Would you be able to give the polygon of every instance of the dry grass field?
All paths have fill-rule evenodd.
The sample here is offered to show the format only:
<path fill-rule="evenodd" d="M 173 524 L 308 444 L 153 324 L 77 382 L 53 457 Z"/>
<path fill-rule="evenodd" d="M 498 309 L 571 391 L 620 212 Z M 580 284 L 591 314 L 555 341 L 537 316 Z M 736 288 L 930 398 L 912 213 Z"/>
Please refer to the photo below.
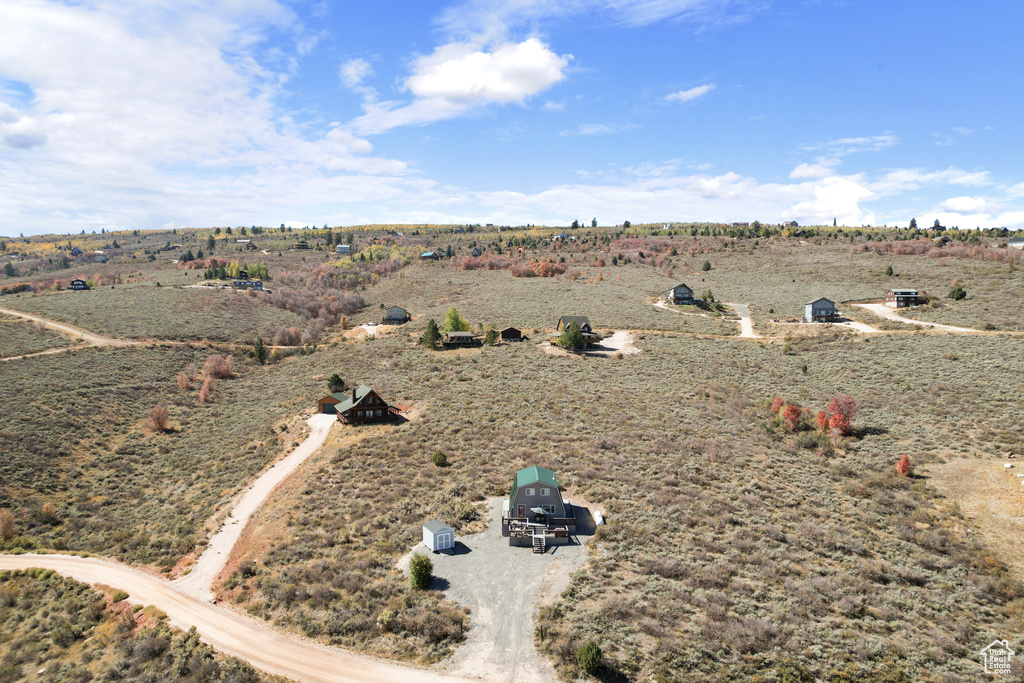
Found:
<path fill-rule="evenodd" d="M 260 303 L 256 299 L 229 289 L 208 290 L 199 288 L 170 287 L 147 285 L 119 285 L 112 288 L 101 288 L 85 291 L 68 290 L 38 294 L 22 294 L 5 298 L 4 303 L 14 309 L 37 314 L 61 322 L 70 323 L 90 331 L 117 338 L 132 339 L 153 339 L 183 341 L 251 342 L 257 333 L 269 339 L 272 329 L 282 326 L 301 326 L 303 321 L 295 314 Z"/>
<path fill-rule="evenodd" d="M 18 317 L 6 315 L 0 315 L 0 357 L 10 357 L 69 347 L 76 343 L 69 337 L 51 329 L 41 328 L 37 323 Z"/>
<path fill-rule="evenodd" d="M 221 591 L 222 597 L 275 624 L 322 640 L 391 657 L 435 662 L 456 648 L 472 618 L 437 591 L 413 592 L 391 567 L 419 538 L 419 524 L 438 517 L 461 531 L 480 527 L 482 500 L 506 493 L 515 470 L 535 464 L 553 468 L 564 485 L 608 514 L 590 558 L 558 600 L 542 609 L 534 643 L 568 681 L 576 678 L 575 649 L 591 638 L 605 651 L 604 680 L 704 681 L 708 680 L 941 681 L 978 680 L 977 651 L 993 640 L 1023 632 L 1024 590 L 1008 556 L 965 523 L 960 506 L 927 476 L 899 477 L 894 466 L 904 453 L 921 472 L 961 457 L 996 464 L 1005 452 L 1024 453 L 1024 437 L 1013 427 L 1022 407 L 1020 337 L 1004 332 L 955 336 L 880 322 L 861 310 L 853 316 L 886 332 L 869 336 L 822 329 L 792 335 L 767 319 L 801 315 L 804 302 L 822 296 L 842 301 L 880 298 L 896 282 L 942 294 L 959 279 L 969 298 L 915 313 L 935 315 L 938 322 L 1013 330 L 1020 271 L 995 261 L 864 252 L 842 232 L 835 238 L 722 240 L 698 235 L 701 252 L 690 256 L 692 236 L 678 237 L 672 264 L 586 267 L 602 249 L 566 259 L 582 277 L 515 278 L 506 270 L 454 270 L 451 261 L 411 264 L 359 292 L 368 304 L 353 321 L 379 320 L 381 304 L 405 306 L 418 318 L 379 339 L 336 341 L 262 367 L 239 357 L 234 379 L 220 381 L 212 404 L 177 388 L 174 377 L 215 350 L 189 347 L 76 351 L 1 368 L 0 401 L 25 407 L 6 420 L 0 438 L 7 453 L 0 507 L 14 510 L 19 534 L 7 547 L 68 547 L 167 568 L 203 541 L 205 520 L 297 437 L 279 428 L 326 392 L 325 377 L 337 373 L 351 383 L 368 383 L 389 401 L 423 407 L 421 418 L 348 444 L 342 435 L 259 513 L 256 523 L 273 532 L 273 544 L 253 544 Z M 598 330 L 636 329 L 641 353 L 623 358 L 551 357 L 529 342 L 453 352 L 423 350 L 410 340 L 452 306 L 471 322 L 550 330 L 560 314 L 587 314 Z M 680 281 L 725 301 L 750 302 L 761 340 L 736 340 L 737 323 L 658 310 L 649 301 Z M 859 404 L 852 436 L 832 438 L 813 429 L 814 415 L 841 393 Z M 786 429 L 767 410 L 774 395 L 807 409 L 798 431 Z M 145 413 L 159 401 L 169 404 L 172 432 L 147 430 Z M 499 235 L 445 236 L 460 254 Z M 542 243 L 526 258 L 558 257 L 554 247 Z M 441 448 L 450 466 L 436 467 L 430 455 Z M 21 295 L 6 304 L 51 298 Z"/>

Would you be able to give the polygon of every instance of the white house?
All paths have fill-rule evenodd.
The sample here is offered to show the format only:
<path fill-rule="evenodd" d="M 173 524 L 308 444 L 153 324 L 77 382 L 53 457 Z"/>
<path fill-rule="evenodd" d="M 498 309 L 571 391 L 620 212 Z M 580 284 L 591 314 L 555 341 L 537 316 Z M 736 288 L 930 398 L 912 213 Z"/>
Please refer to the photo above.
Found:
<path fill-rule="evenodd" d="M 433 552 L 444 550 L 453 549 L 455 544 L 453 529 L 436 520 L 433 520 L 422 526 L 423 540 L 424 544 Z"/>
<path fill-rule="evenodd" d="M 336 254 L 350 254 L 351 250 L 350 245 L 340 245 L 340 244 L 336 246 Z"/>

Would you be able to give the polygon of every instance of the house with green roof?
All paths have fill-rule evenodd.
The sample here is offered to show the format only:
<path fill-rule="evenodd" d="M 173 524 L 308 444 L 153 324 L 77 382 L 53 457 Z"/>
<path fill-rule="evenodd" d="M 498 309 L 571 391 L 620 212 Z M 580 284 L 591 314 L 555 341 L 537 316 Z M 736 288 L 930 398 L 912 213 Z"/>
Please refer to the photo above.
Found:
<path fill-rule="evenodd" d="M 379 423 L 394 420 L 400 415 L 400 409 L 385 402 L 374 390 L 364 385 L 360 385 L 349 392 L 338 392 L 327 395 L 318 401 L 318 412 L 325 414 L 336 414 L 339 421 L 345 424 Z"/>
<path fill-rule="evenodd" d="M 569 533 L 575 532 L 575 520 L 571 505 L 563 500 L 555 474 L 552 470 L 537 466 L 533 466 L 518 471 L 514 477 L 509 497 L 503 504 L 502 533 L 510 538 L 510 545 L 531 545 L 543 551 L 547 544 L 569 543 Z"/>

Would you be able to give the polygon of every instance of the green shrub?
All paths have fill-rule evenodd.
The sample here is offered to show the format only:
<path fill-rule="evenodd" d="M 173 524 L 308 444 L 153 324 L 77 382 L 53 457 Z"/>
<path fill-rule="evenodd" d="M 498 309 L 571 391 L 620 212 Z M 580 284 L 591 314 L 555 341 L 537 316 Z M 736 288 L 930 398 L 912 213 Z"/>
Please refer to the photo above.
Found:
<path fill-rule="evenodd" d="M 122 590 L 118 590 L 112 597 L 112 601 L 116 603 L 126 599 L 129 597 L 129 594 Z"/>
<path fill-rule="evenodd" d="M 413 588 L 424 590 L 429 588 L 433 580 L 433 566 L 431 560 L 424 555 L 414 554 L 410 561 L 410 583 Z"/>
<path fill-rule="evenodd" d="M 448 463 L 447 456 L 442 450 L 438 449 L 438 450 L 434 452 L 432 456 L 432 463 L 438 467 L 446 467 Z"/>
<path fill-rule="evenodd" d="M 965 290 L 960 285 L 951 289 L 947 295 L 949 299 L 956 300 L 961 300 L 966 298 L 967 294 Z"/>
<path fill-rule="evenodd" d="M 705 261 L 701 267 L 702 271 L 710 271 L 712 266 L 709 260 L 705 260 Z"/>
<path fill-rule="evenodd" d="M 602 660 L 602 651 L 595 641 L 590 640 L 577 650 L 576 659 L 579 666 L 587 673 L 592 675 L 600 668 Z"/>

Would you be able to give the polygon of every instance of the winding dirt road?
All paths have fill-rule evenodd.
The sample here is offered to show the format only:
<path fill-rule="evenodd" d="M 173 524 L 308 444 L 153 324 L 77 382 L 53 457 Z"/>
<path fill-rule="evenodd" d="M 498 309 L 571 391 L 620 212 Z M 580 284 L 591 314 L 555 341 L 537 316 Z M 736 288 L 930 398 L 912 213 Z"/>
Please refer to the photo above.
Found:
<path fill-rule="evenodd" d="M 195 625 L 202 640 L 221 652 L 238 657 L 267 672 L 303 681 L 355 683 L 423 681 L 434 682 L 460 680 L 453 677 L 360 656 L 347 651 L 322 645 L 298 636 L 277 632 L 264 623 L 184 594 L 167 582 L 116 562 L 63 555 L 0 555 L 0 569 L 22 570 L 34 567 L 50 569 L 88 584 L 103 583 L 128 592 L 134 603 L 152 605 L 165 612 L 172 625 L 185 630 Z"/>
<path fill-rule="evenodd" d="M 41 323 L 47 328 L 63 332 L 73 337 L 81 339 L 91 345 L 98 346 L 129 346 L 146 344 L 151 342 L 146 342 L 116 339 L 102 336 L 71 325 L 54 321 L 38 316 L 6 308 L 0 308 L 0 313 L 16 316 Z M 30 355 L 41 355 L 39 354 L 26 354 Z"/>
<path fill-rule="evenodd" d="M 928 327 L 938 330 L 957 333 L 979 333 L 982 331 L 971 328 L 958 327 L 936 323 L 915 320 L 901 316 L 893 309 L 883 304 L 853 304 L 853 305 L 867 310 L 880 317 L 902 323 L 921 326 Z"/>
<path fill-rule="evenodd" d="M 316 414 L 307 421 L 311 428 L 310 435 L 290 454 L 273 465 L 250 486 L 237 500 L 220 530 L 212 537 L 204 551 L 188 574 L 173 581 L 172 585 L 181 592 L 202 600 L 212 601 L 214 597 L 214 583 L 224 568 L 236 543 L 249 520 L 262 506 L 284 480 L 289 476 L 324 443 L 331 426 L 337 422 L 337 415 Z"/>

